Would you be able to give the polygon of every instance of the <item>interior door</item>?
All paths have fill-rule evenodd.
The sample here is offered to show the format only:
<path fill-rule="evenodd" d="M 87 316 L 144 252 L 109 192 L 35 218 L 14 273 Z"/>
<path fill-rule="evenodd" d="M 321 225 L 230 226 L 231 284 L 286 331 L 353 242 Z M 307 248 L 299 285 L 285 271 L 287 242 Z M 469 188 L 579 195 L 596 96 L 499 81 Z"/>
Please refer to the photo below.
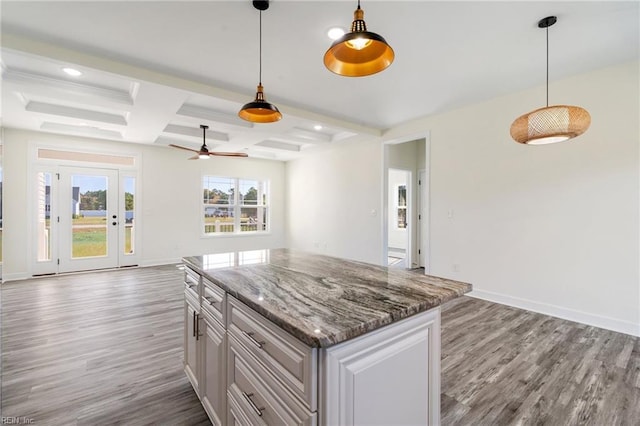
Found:
<path fill-rule="evenodd" d="M 118 171 L 110 169 L 66 167 L 60 166 L 59 204 L 59 272 L 66 272 L 118 267 L 119 222 L 118 189 Z"/>

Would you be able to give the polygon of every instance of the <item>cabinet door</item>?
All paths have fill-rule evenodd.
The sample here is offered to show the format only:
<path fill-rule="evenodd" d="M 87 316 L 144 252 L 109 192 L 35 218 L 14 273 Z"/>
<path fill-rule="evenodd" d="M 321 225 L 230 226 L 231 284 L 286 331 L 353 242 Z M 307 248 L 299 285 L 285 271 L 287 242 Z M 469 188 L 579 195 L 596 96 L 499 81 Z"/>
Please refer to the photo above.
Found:
<path fill-rule="evenodd" d="M 193 387 L 197 394 L 199 395 L 198 375 L 197 360 L 198 362 L 197 349 L 198 340 L 197 331 L 198 313 L 196 309 L 189 303 L 187 298 L 185 298 L 184 321 L 184 366 L 185 372 Z"/>
<path fill-rule="evenodd" d="M 224 328 L 215 320 L 205 315 L 201 323 L 201 337 L 199 343 L 202 347 L 201 355 L 203 360 L 202 364 L 201 387 L 201 401 L 211 420 L 214 425 L 220 426 L 225 424 L 226 408 L 226 336 Z"/>
<path fill-rule="evenodd" d="M 440 370 L 440 309 L 436 308 L 327 349 L 325 353 L 325 424 L 346 426 L 357 425 L 431 425 L 440 425 Z"/>

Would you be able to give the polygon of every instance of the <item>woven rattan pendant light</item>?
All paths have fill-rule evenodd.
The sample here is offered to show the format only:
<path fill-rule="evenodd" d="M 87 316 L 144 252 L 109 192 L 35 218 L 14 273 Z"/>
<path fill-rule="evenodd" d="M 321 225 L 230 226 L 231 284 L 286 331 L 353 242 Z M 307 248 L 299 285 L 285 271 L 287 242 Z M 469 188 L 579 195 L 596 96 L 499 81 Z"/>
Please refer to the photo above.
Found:
<path fill-rule="evenodd" d="M 345 34 L 334 42 L 324 55 L 324 64 L 331 71 L 339 75 L 353 77 L 365 76 L 377 73 L 389 67 L 394 59 L 394 52 L 383 37 L 375 33 L 368 32 L 364 19 L 364 12 L 360 6 L 360 0 L 358 0 L 358 5 L 354 13 L 354 18 L 350 32 Z"/>
<path fill-rule="evenodd" d="M 538 27 L 546 29 L 547 48 L 546 89 L 546 107 L 540 108 L 518 117 L 511 126 L 510 132 L 513 139 L 519 143 L 531 145 L 540 145 L 565 141 L 580 135 L 589 128 L 591 121 L 589 113 L 581 107 L 565 105 L 559 105 L 549 106 L 549 47 L 548 28 L 557 22 L 556 16 L 550 16 L 538 21 Z"/>
<path fill-rule="evenodd" d="M 269 123 L 278 121 L 283 117 L 276 106 L 266 101 L 261 77 L 262 71 L 262 11 L 268 9 L 269 5 L 269 0 L 264 1 L 253 1 L 253 6 L 259 10 L 260 17 L 259 44 L 259 83 L 257 87 L 257 91 L 255 100 L 244 105 L 237 115 L 247 121 L 257 123 Z"/>

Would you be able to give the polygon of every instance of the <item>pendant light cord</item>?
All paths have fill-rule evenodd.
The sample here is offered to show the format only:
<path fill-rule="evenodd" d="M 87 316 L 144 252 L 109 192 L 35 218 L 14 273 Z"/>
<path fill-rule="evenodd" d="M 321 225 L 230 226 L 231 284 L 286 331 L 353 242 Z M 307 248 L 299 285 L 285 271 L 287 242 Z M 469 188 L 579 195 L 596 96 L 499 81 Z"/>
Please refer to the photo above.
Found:
<path fill-rule="evenodd" d="M 261 81 L 262 69 L 262 10 L 260 10 L 259 13 L 259 85 L 262 85 Z"/>
<path fill-rule="evenodd" d="M 546 30 L 546 105 L 548 108 L 549 104 L 549 28 L 547 25 Z"/>

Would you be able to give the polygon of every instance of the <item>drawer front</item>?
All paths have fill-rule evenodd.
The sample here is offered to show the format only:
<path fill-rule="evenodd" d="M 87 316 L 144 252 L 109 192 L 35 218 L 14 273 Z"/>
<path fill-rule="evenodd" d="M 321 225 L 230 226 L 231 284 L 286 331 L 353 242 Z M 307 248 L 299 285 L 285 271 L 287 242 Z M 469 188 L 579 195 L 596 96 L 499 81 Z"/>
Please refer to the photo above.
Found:
<path fill-rule="evenodd" d="M 200 281 L 199 276 L 197 273 L 185 266 L 184 268 L 185 274 L 184 273 L 185 294 L 188 293 L 194 297 L 199 299 L 199 283 Z"/>
<path fill-rule="evenodd" d="M 207 310 L 210 314 L 223 324 L 225 324 L 224 316 L 225 292 L 205 278 L 202 278 L 203 284 L 203 294 L 202 303 L 203 309 Z"/>
<path fill-rule="evenodd" d="M 185 289 L 185 300 L 198 314 L 200 311 L 200 303 L 197 294 L 194 295 L 194 292 L 186 288 Z"/>
<path fill-rule="evenodd" d="M 254 359 L 234 338 L 229 338 L 229 356 L 228 394 L 229 400 L 233 399 L 238 408 L 243 412 L 243 416 L 249 419 L 252 424 L 281 425 L 302 425 L 311 426 L 316 424 L 316 413 L 312 413 L 284 389 L 281 384 L 263 371 L 264 367 L 256 363 Z"/>
<path fill-rule="evenodd" d="M 293 394 L 297 397 L 312 411 L 317 410 L 317 350 L 305 345 L 233 297 L 228 296 L 227 306 L 228 328 L 235 337 L 257 358 L 266 366 L 268 370 L 286 385 Z"/>

